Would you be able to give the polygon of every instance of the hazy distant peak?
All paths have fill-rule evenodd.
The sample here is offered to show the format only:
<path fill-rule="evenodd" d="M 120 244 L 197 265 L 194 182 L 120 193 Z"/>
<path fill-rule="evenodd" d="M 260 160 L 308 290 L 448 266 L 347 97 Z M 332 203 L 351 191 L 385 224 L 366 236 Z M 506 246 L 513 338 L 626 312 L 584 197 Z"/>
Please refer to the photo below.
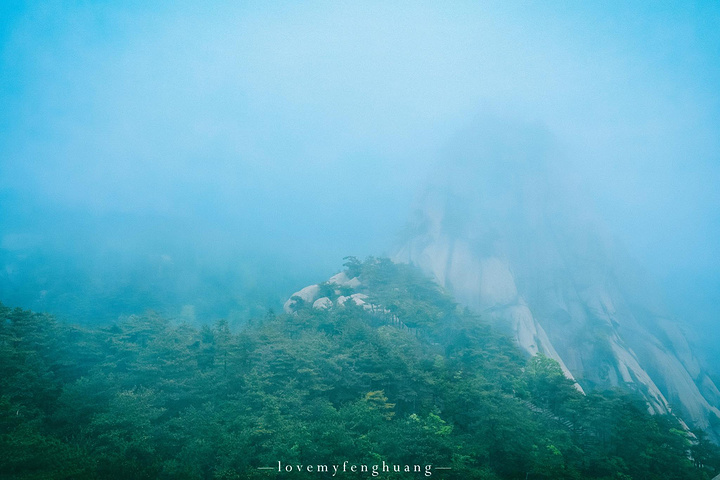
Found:
<path fill-rule="evenodd" d="M 668 328 L 660 294 L 633 261 L 624 254 L 584 202 L 563 188 L 559 163 L 552 163 L 551 137 L 540 129 L 503 123 L 485 124 L 467 130 L 437 163 L 436 172 L 428 182 L 395 260 L 416 264 L 454 294 L 457 299 L 507 330 L 528 354 L 544 353 L 557 360 L 569 376 L 586 388 L 626 385 L 645 393 L 651 411 L 664 413 L 672 403 L 679 406 L 679 412 L 689 423 L 706 429 L 719 414 L 716 388 L 692 356 L 683 333 L 678 328 Z"/>

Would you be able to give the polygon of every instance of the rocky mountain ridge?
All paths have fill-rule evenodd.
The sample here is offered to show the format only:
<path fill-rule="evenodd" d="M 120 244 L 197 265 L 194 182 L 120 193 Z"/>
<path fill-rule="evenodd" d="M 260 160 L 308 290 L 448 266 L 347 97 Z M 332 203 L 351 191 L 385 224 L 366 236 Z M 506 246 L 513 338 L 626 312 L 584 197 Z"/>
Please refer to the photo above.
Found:
<path fill-rule="evenodd" d="M 428 186 L 392 260 L 417 265 L 458 300 L 508 332 L 528 354 L 542 353 L 556 360 L 568 377 L 573 379 L 584 389 L 626 387 L 642 393 L 652 413 L 675 412 L 692 427 L 720 433 L 720 392 L 696 357 L 680 322 L 668 314 L 658 290 L 654 290 L 649 279 L 599 226 L 597 221 L 551 181 L 546 169 L 548 153 L 523 132 L 512 134 L 496 131 L 475 139 L 471 146 L 447 152 L 452 161 L 445 162 Z"/>
<path fill-rule="evenodd" d="M 635 321 L 632 314 L 617 308 L 607 292 L 593 291 L 564 304 L 567 310 L 577 311 L 582 307 L 596 319 L 601 318 L 614 328 L 604 337 L 597 337 L 592 345 L 589 339 L 583 339 L 586 352 L 575 351 L 572 341 L 578 341 L 578 334 L 568 329 L 558 332 L 558 326 L 550 324 L 549 331 L 560 336 L 553 341 L 533 312 L 533 307 L 517 291 L 508 264 L 497 258 L 461 263 L 469 268 L 478 268 L 476 278 L 480 283 L 467 283 L 467 277 L 453 271 L 428 272 L 436 278 L 442 278 L 451 289 L 458 278 L 463 279 L 462 303 L 482 312 L 482 316 L 513 337 L 520 348 L 531 356 L 540 353 L 557 361 L 567 376 L 575 381 L 576 388 L 585 394 L 584 389 L 622 387 L 637 391 L 647 400 L 648 412 L 658 414 L 675 413 L 688 428 L 700 428 L 714 434 L 715 425 L 711 415 L 718 415 L 718 409 L 709 402 L 719 397 L 714 383 L 702 370 L 680 328 L 667 319 L 658 319 L 657 325 L 664 333 L 664 341 L 672 343 L 671 350 L 655 335 Z M 293 313 L 306 306 L 319 310 L 343 308 L 349 301 L 364 309 L 384 314 L 394 323 L 406 326 L 403 321 L 384 306 L 372 303 L 360 279 L 343 271 L 331 277 L 325 282 L 307 286 L 292 295 L 284 304 L 285 313 Z M 626 330 L 637 337 L 631 342 L 626 341 L 621 335 Z M 395 260 L 402 260 L 401 255 L 414 253 L 404 248 Z M 628 324 L 633 330 L 620 327 L 619 319 Z M 495 275 L 501 277 L 497 283 L 492 282 Z M 599 364 L 592 364 L 588 359 L 595 359 Z M 698 385 L 692 374 L 700 378 Z M 485 302 L 472 304 L 472 300 Z M 558 341 L 565 334 L 565 341 Z M 425 264 L 415 261 L 420 267 Z M 419 255 L 421 261 L 427 257 Z"/>
<path fill-rule="evenodd" d="M 529 356 L 541 353 L 557 361 L 567 377 L 573 379 L 581 392 L 619 387 L 635 390 L 646 399 L 650 413 L 674 413 L 692 428 L 704 429 L 720 442 L 720 392 L 693 351 L 682 323 L 663 306 L 662 294 L 602 228 L 592 214 L 583 209 L 583 202 L 569 196 L 548 172 L 549 157 L 555 154 L 543 132 L 522 128 L 484 125 L 485 133 L 472 132 L 469 142 L 462 137 L 458 147 L 449 150 L 427 188 L 392 257 L 394 262 L 415 264 L 459 301 L 510 335 Z M 286 311 L 293 311 L 296 302 L 311 302 L 314 308 L 329 308 L 350 299 L 364 308 L 376 308 L 355 290 L 360 281 L 341 272 L 322 285 L 313 285 L 299 291 L 285 304 Z"/>

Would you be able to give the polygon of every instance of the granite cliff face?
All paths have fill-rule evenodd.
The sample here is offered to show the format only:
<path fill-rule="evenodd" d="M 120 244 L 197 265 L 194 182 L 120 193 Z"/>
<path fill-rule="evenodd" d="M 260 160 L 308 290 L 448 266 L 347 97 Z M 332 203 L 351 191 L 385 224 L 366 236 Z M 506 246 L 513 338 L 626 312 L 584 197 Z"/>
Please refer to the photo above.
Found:
<path fill-rule="evenodd" d="M 652 290 L 647 279 L 613 245 L 586 213 L 580 211 L 548 181 L 543 150 L 530 134 L 515 135 L 497 130 L 450 154 L 452 162 L 444 164 L 428 188 L 393 260 L 415 264 L 454 294 L 455 298 L 508 331 L 530 355 L 540 352 L 558 361 L 568 376 L 575 379 L 583 390 L 624 386 L 638 391 L 645 397 L 651 412 L 675 412 L 691 426 L 717 432 L 720 418 L 720 397 L 717 387 L 704 372 L 677 320 L 669 317 L 662 307 L 662 296 Z"/>

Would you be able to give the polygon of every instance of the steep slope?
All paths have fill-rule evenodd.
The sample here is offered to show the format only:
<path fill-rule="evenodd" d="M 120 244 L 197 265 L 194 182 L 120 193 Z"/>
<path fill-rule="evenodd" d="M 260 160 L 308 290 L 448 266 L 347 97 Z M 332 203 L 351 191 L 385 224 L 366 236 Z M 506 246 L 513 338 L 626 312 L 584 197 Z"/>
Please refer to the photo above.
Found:
<path fill-rule="evenodd" d="M 558 361 L 568 376 L 574 379 L 585 389 L 625 386 L 642 392 L 652 413 L 676 412 L 692 426 L 713 430 L 720 417 L 718 390 L 695 357 L 681 328 L 663 310 L 661 296 L 652 290 L 647 279 L 617 249 L 586 212 L 580 211 L 550 182 L 546 173 L 547 157 L 552 155 L 540 132 L 490 128 L 484 135 L 473 134 L 472 141 L 448 153 L 451 160 L 438 172 L 422 198 L 419 210 L 393 260 L 416 264 L 454 294 L 457 299 L 509 331 L 528 354 L 543 353 Z"/>
<path fill-rule="evenodd" d="M 181 478 L 185 479 L 350 478 L 404 478 L 577 480 L 582 479 L 706 480 L 720 471 L 720 449 L 703 438 L 693 441 L 673 416 L 649 415 L 637 395 L 615 391 L 585 396 L 576 391 L 555 362 L 541 355 L 527 359 L 512 341 L 456 302 L 442 289 L 413 266 L 372 258 L 362 263 L 351 260 L 346 271 L 330 280 L 303 290 L 288 303 L 289 314 L 267 314 L 234 331 L 224 319 L 201 327 L 169 320 L 152 313 L 127 317 L 104 328 L 83 328 L 55 321 L 51 316 L 0 306 L 0 452 L 0 479 Z"/>

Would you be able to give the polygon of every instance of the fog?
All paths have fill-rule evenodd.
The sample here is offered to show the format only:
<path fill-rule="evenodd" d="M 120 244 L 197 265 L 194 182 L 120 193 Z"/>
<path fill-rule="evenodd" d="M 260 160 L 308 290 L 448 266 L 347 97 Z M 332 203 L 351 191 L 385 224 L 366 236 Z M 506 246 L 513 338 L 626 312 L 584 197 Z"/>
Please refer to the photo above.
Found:
<path fill-rule="evenodd" d="M 239 320 L 279 306 L 286 295 L 311 282 L 321 281 L 341 267 L 343 256 L 389 255 L 427 182 L 478 124 L 508 121 L 544 131 L 552 143 L 550 169 L 552 180 L 611 233 L 662 288 L 674 313 L 696 326 L 706 348 L 719 340 L 716 324 L 720 311 L 720 40 L 720 6 L 712 2 L 652 7 L 643 2 L 615 2 L 598 5 L 490 2 L 426 3 L 308 3 L 224 2 L 211 6 L 176 1 L 150 7 L 143 2 L 5 3 L 0 8 L 0 256 L 0 302 L 98 321 L 144 308 L 159 308 L 179 317 L 230 316 Z"/>

